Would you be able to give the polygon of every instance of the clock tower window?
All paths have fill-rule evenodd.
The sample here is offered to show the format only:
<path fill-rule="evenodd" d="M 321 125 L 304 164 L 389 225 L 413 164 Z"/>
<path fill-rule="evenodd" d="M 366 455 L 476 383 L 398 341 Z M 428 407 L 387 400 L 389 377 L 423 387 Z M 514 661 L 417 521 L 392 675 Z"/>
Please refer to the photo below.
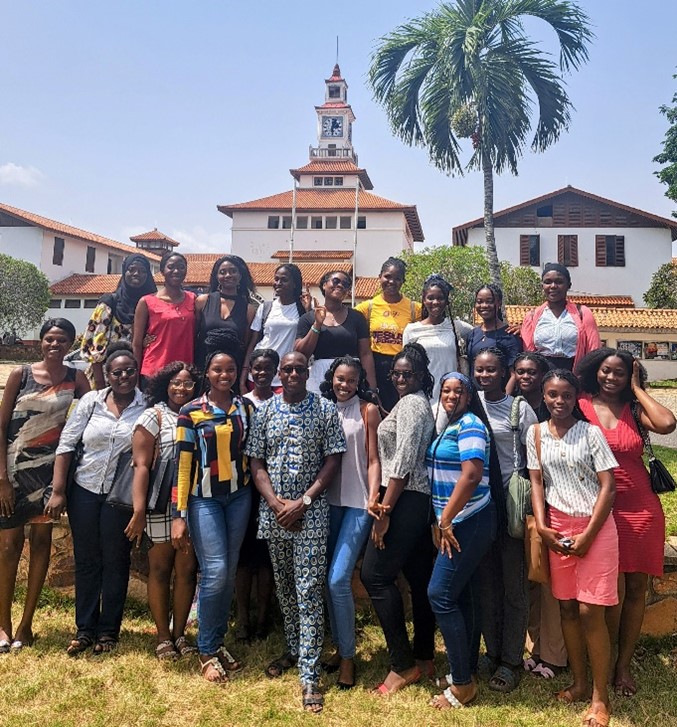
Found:
<path fill-rule="evenodd" d="M 322 186 L 323 182 L 323 178 L 321 177 L 314 177 L 313 180 L 313 185 L 316 186 Z"/>
<path fill-rule="evenodd" d="M 341 95 L 340 92 L 340 86 L 336 85 L 330 85 L 329 88 L 328 95 L 330 99 L 339 99 Z"/>
<path fill-rule="evenodd" d="M 324 186 L 333 186 L 334 178 L 332 177 L 325 177 L 324 180 Z"/>

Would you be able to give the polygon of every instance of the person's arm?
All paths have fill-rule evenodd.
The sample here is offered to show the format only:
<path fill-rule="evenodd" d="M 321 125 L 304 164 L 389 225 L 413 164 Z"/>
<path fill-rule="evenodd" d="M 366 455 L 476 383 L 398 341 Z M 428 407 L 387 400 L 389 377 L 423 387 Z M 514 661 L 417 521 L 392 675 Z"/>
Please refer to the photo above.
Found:
<path fill-rule="evenodd" d="M 582 322 L 585 336 L 585 347 L 582 353 L 584 355 L 594 350 L 596 350 L 602 347 L 601 339 L 595 318 L 591 310 L 586 306 L 581 306 L 581 311 L 583 318 Z"/>
<path fill-rule="evenodd" d="M 452 523 L 454 519 L 467 503 L 475 490 L 482 477 L 484 462 L 480 459 L 472 459 L 461 462 L 461 474 L 455 484 L 454 489 L 441 515 L 439 523 L 440 537 L 440 550 L 451 558 L 453 550 L 461 551 L 460 545 L 454 535 Z"/>
<path fill-rule="evenodd" d="M 369 338 L 358 339 L 358 353 L 361 364 L 365 372 L 368 384 L 373 391 L 377 391 L 377 386 L 374 360 Z"/>
<path fill-rule="evenodd" d="M 326 310 L 325 306 L 316 306 L 314 310 L 314 318 L 311 319 L 310 315 L 306 314 L 299 319 L 297 330 L 297 337 L 294 346 L 294 351 L 298 351 L 308 358 L 314 353 L 326 315 Z"/>
<path fill-rule="evenodd" d="M 249 343 L 252 338 L 252 333 L 251 326 L 257 311 L 258 306 L 249 303 L 247 311 L 247 328 L 245 342 L 245 346 L 248 351 L 249 347 Z M 248 358 L 244 360 L 248 362 Z"/>
<path fill-rule="evenodd" d="M 368 509 L 372 515 L 378 519 L 382 518 L 383 512 L 378 502 L 381 479 L 381 465 L 378 450 L 378 445 L 377 430 L 381 420 L 380 414 L 378 409 L 375 405 L 370 403 L 367 408 L 368 464 L 367 472 L 368 492 Z"/>
<path fill-rule="evenodd" d="M 504 351 L 505 351 L 510 369 L 510 377 L 506 385 L 506 393 L 509 395 L 513 395 L 517 385 L 516 375 L 512 367 L 516 358 L 523 349 L 522 340 L 517 336 L 509 334 L 502 339 L 502 342 Z"/>
<path fill-rule="evenodd" d="M 84 372 L 80 370 L 76 370 L 75 387 L 75 396 L 79 399 L 91 390 L 89 382 Z"/>
<path fill-rule="evenodd" d="M 133 323 L 132 346 L 133 353 L 137 361 L 140 368 L 142 367 L 144 351 L 143 342 L 147 331 L 149 316 L 147 304 L 143 297 L 138 302 L 135 310 Z"/>
<path fill-rule="evenodd" d="M 14 489 L 9 479 L 7 464 L 7 443 L 9 425 L 20 387 L 23 369 L 21 366 L 12 370 L 6 382 L 4 393 L 0 406 L 0 515 L 8 519 L 13 514 L 15 500 Z"/>
<path fill-rule="evenodd" d="M 646 391 L 641 387 L 640 378 L 640 365 L 638 361 L 634 359 L 631 381 L 632 392 L 638 403 L 638 414 L 640 421 L 646 430 L 660 434 L 668 434 L 674 431 L 676 427 L 676 421 L 674 413 L 658 402 Z"/>
<path fill-rule="evenodd" d="M 133 514 L 124 532 L 130 541 L 136 541 L 136 547 L 140 545 L 142 534 L 146 527 L 146 510 L 150 473 L 154 460 L 156 437 L 140 423 L 135 429 L 132 438 L 132 447 L 134 474 L 132 488 Z"/>

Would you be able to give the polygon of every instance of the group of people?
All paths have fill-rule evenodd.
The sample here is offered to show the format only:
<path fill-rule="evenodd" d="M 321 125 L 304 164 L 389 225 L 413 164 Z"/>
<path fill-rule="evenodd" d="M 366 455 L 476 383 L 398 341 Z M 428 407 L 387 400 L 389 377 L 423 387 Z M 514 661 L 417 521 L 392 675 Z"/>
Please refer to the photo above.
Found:
<path fill-rule="evenodd" d="M 59 317 L 46 321 L 40 332 L 41 362 L 16 368 L 7 380 L 0 417 L 0 654 L 33 644 L 32 621 L 49 562 L 52 523 L 67 509 L 73 538 L 75 569 L 75 633 L 66 652 L 104 654 L 118 647 L 133 546 L 149 549 L 148 601 L 157 629 L 156 657 L 172 660 L 196 652 L 205 680 L 222 685 L 244 666 L 224 645 L 235 594 L 238 638 L 263 637 L 268 632 L 273 585 L 282 614 L 286 648 L 264 671 L 272 679 L 297 666 L 304 710 L 322 711 L 321 672 L 336 672 L 339 689 L 356 685 L 355 608 L 351 586 L 356 564 L 383 631 L 391 668 L 373 692 L 386 696 L 426 677 L 441 689 L 431 704 L 438 709 L 465 707 L 477 697 L 480 676 L 499 693 L 515 689 L 525 671 L 549 679 L 569 664 L 574 682 L 556 695 L 561 702 L 591 701 L 584 724 L 603 727 L 609 722 L 609 680 L 620 695 L 631 696 L 638 688 L 629 667 L 642 622 L 648 576 L 661 574 L 665 519 L 641 459 L 645 432 L 671 432 L 676 417 L 647 394 L 643 366 L 624 351 L 603 348 L 590 310 L 567 301 L 570 273 L 560 264 L 546 264 L 542 277 L 545 302 L 527 315 L 519 331 L 502 319 L 502 290 L 490 283 L 475 291 L 478 327 L 451 317 L 452 286 L 439 274 L 425 280 L 420 303 L 401 294 L 407 267 L 392 257 L 381 267 L 381 293 L 352 309 L 344 304 L 353 284 L 349 273 L 331 270 L 319 281 L 323 302 L 311 299 L 297 265 L 283 264 L 275 270 L 274 301 L 255 306 L 251 274 L 242 258 L 224 254 L 213 266 L 208 294 L 197 295 L 183 288 L 188 262 L 172 251 L 161 260 L 162 286 L 156 287 L 147 258 L 137 253 L 126 258 L 117 291 L 100 300 L 82 337 L 81 357 L 90 364 L 87 376 L 63 362 L 77 335 L 71 323 Z M 530 478 L 536 528 L 549 550 L 551 584 L 528 584 L 524 541 L 507 534 L 506 494 L 513 472 L 527 470 Z M 11 609 L 25 524 L 31 523 L 28 583 L 22 620 L 14 630 Z M 172 495 L 163 512 L 148 512 L 149 492 L 157 487 L 159 460 L 172 472 Z M 132 508 L 115 507 L 108 498 L 130 459 L 133 467 Z M 435 677 L 434 638 L 438 626 L 447 652 L 448 674 Z M 185 634 L 199 571 L 198 632 L 194 647 Z M 403 573 L 411 593 L 413 639 L 409 638 L 398 574 Z M 323 661 L 325 601 L 335 652 Z M 257 577 L 255 625 L 249 625 L 253 577 Z M 586 649 L 592 672 L 592 692 L 587 678 Z"/>

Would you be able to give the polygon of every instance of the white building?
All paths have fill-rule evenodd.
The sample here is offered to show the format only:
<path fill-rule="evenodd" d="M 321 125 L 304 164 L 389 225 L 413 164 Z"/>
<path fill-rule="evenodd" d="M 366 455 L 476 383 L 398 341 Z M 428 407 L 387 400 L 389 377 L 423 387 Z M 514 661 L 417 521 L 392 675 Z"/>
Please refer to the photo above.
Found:
<path fill-rule="evenodd" d="M 304 166 L 289 170 L 295 182 L 293 189 L 252 201 L 218 206 L 219 211 L 232 218 L 232 252 L 251 262 L 268 262 L 283 250 L 288 260 L 291 247 L 293 260 L 300 253 L 306 253 L 306 260 L 317 254 L 317 260 L 330 253 L 357 252 L 353 261 L 353 276 L 374 276 L 379 274 L 382 262 L 388 257 L 413 248 L 414 243 L 423 241 L 424 237 L 416 206 L 397 203 L 371 193 L 373 186 L 366 169 L 360 167 L 352 142 L 352 127 L 355 117 L 347 99 L 348 88 L 337 63 L 330 78 L 325 81 L 325 102 L 315 108 L 317 116 L 317 146 L 309 148 L 309 162 Z"/>
<path fill-rule="evenodd" d="M 643 298 L 658 267 L 672 260 L 672 243 L 677 237 L 677 220 L 671 220 L 568 186 L 559 190 L 494 213 L 495 237 L 498 257 L 515 265 L 531 266 L 539 272 L 546 262 L 560 262 L 570 269 L 572 280 L 572 292 L 600 295 L 630 295 L 636 306 L 643 306 Z M 486 245 L 482 217 L 453 228 L 451 241 L 456 245 Z"/>

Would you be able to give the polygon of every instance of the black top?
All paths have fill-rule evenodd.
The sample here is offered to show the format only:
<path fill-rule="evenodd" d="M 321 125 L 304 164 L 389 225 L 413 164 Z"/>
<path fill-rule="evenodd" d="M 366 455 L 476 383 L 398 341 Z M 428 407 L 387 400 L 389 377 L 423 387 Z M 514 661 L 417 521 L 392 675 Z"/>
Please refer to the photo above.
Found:
<path fill-rule="evenodd" d="M 231 328 L 236 334 L 244 347 L 249 326 L 247 318 L 248 302 L 244 297 L 238 297 L 230 315 L 225 319 L 221 317 L 221 296 L 218 290 L 208 294 L 206 304 L 200 315 L 195 350 L 195 363 L 198 368 L 203 369 L 206 356 L 205 343 L 205 338 L 210 331 L 221 328 Z"/>
<path fill-rule="evenodd" d="M 367 322 L 364 316 L 353 308 L 348 308 L 346 318 L 343 324 L 329 327 L 322 325 L 320 334 L 313 354 L 316 359 L 333 359 L 347 355 L 357 357 L 359 353 L 358 341 L 362 339 L 369 339 L 369 331 Z M 313 310 L 300 317 L 297 328 L 297 339 L 302 339 L 307 335 L 314 323 L 315 315 Z"/>
<path fill-rule="evenodd" d="M 474 359 L 480 351 L 490 347 L 497 347 L 503 351 L 508 361 L 508 365 L 512 366 L 516 358 L 523 350 L 521 339 L 514 335 L 506 332 L 506 328 L 501 328 L 484 332 L 480 325 L 472 329 L 468 334 L 467 341 L 467 355 L 471 370 L 471 376 L 474 369 L 473 363 Z"/>

